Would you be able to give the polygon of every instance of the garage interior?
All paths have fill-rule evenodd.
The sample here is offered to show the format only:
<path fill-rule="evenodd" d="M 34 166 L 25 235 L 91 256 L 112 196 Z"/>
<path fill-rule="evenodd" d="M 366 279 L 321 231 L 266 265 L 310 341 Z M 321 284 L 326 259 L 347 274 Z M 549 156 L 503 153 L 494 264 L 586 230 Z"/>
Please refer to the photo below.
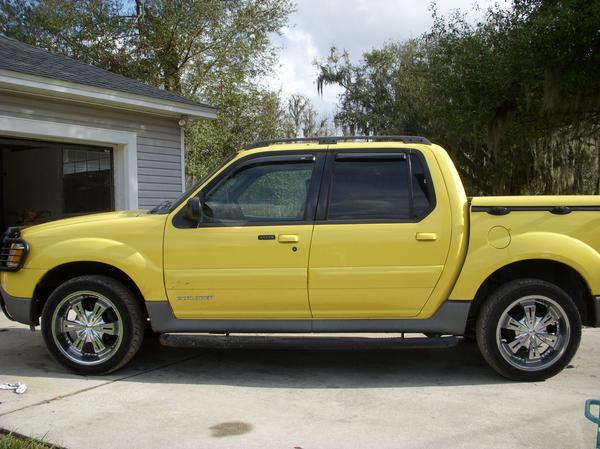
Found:
<path fill-rule="evenodd" d="M 114 210 L 114 185 L 112 148 L 13 138 L 0 136 L 0 171 L 2 178 L 0 185 L 0 229 L 4 230 L 9 226 L 26 226 L 83 214 Z"/>

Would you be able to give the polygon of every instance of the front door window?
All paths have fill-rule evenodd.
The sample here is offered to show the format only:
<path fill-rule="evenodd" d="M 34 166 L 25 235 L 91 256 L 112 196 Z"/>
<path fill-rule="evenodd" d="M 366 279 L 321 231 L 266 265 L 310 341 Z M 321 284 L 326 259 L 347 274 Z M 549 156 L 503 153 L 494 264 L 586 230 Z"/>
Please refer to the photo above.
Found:
<path fill-rule="evenodd" d="M 305 217 L 308 193 L 313 170 L 313 161 L 250 165 L 242 168 L 215 188 L 206 198 L 203 216 L 203 223 L 281 223 L 299 221 L 303 221 Z"/>

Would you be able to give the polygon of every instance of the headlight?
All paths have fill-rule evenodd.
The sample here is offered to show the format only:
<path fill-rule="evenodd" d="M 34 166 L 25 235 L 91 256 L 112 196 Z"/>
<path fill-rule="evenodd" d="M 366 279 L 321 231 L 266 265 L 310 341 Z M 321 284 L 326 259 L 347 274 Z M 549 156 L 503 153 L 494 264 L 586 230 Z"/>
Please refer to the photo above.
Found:
<path fill-rule="evenodd" d="M 20 264 L 25 254 L 26 249 L 24 244 L 20 243 L 13 243 L 10 247 L 6 263 L 7 268 L 17 268 Z"/>
<path fill-rule="evenodd" d="M 2 235 L 0 239 L 0 272 L 4 271 L 13 272 L 20 270 L 24 264 L 29 252 L 29 247 L 26 241 L 21 238 L 21 228 L 17 227 L 10 227 Z"/>

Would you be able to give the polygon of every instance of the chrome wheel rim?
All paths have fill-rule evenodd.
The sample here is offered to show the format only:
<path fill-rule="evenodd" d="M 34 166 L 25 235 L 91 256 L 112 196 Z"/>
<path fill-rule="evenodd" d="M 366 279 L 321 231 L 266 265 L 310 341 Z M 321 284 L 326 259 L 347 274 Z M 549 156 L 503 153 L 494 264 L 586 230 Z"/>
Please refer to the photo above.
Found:
<path fill-rule="evenodd" d="M 123 336 L 123 321 L 121 315 L 113 302 L 103 295 L 92 291 L 77 291 L 67 296 L 59 302 L 52 316 L 52 333 L 54 341 L 61 352 L 69 359 L 78 364 L 89 366 L 97 365 L 110 359 L 118 350 L 121 345 Z"/>
<path fill-rule="evenodd" d="M 531 295 L 520 298 L 509 305 L 501 315 L 496 331 L 496 342 L 503 358 L 513 367 L 526 371 L 538 371 L 549 367 L 559 360 L 567 349 L 570 337 L 570 324 L 564 309 L 555 301 L 547 297 L 538 295 Z"/>

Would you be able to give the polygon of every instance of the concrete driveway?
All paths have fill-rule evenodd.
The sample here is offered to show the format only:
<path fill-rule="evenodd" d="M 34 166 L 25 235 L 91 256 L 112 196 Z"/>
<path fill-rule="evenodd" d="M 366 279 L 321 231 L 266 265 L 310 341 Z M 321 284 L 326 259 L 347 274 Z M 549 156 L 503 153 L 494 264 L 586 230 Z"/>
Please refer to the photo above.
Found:
<path fill-rule="evenodd" d="M 39 331 L 34 332 L 0 317 L 0 382 L 26 382 L 30 389 L 22 396 L 0 390 L 0 427 L 72 449 L 99 448 L 188 448 L 265 449 L 276 448 L 329 449 L 360 448 L 375 449 L 418 448 L 594 448 L 596 428 L 582 416 L 585 398 L 600 398 L 600 329 L 585 329 L 581 348 L 571 367 L 553 379 L 539 383 L 517 383 L 505 381 L 487 367 L 474 344 L 462 343 L 450 348 L 393 349 L 377 339 L 362 350 L 312 348 L 308 351 L 280 344 L 270 347 L 251 340 L 238 349 L 219 349 L 224 337 L 201 348 L 184 349 L 162 347 L 156 338 L 145 342 L 141 352 L 127 368 L 109 376 L 88 378 L 72 375 L 55 363 L 47 354 Z"/>

